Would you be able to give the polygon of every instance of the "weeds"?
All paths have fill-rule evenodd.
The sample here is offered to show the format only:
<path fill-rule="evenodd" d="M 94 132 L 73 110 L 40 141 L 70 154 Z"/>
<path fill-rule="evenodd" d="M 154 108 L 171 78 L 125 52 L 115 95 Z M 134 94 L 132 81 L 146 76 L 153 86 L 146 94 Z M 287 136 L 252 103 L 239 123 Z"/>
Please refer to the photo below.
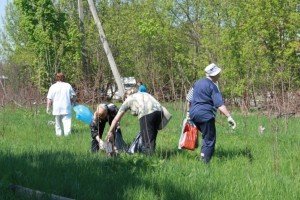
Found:
<path fill-rule="evenodd" d="M 300 137 L 298 133 L 300 126 L 297 118 L 290 118 L 286 128 L 284 119 L 271 119 L 261 115 L 242 115 L 234 114 L 239 125 L 233 133 L 226 125 L 217 124 L 217 140 L 216 151 L 210 164 L 206 165 L 197 159 L 199 155 L 199 149 L 192 151 L 178 150 L 177 146 L 181 127 L 182 113 L 171 106 L 167 109 L 172 112 L 173 118 L 166 128 L 157 135 L 157 151 L 152 157 L 139 154 L 130 155 L 123 153 L 113 158 L 107 157 L 105 153 L 100 152 L 96 154 L 90 153 L 90 138 L 89 127 L 73 118 L 73 133 L 68 137 L 55 137 L 54 126 L 47 122 L 54 120 L 42 110 L 11 109 L 7 108 L 1 110 L 0 115 L 0 191 L 0 199 L 26 199 L 15 194 L 6 188 L 10 184 L 16 184 L 36 190 L 76 199 L 218 199 L 300 199 L 300 193 L 298 189 L 300 185 L 300 169 L 299 165 Z M 138 130 L 138 120 L 127 113 L 121 123 L 124 140 L 129 144 L 134 138 Z M 265 129 L 262 135 L 257 129 L 261 124 Z M 220 115 L 217 120 L 226 122 Z"/>

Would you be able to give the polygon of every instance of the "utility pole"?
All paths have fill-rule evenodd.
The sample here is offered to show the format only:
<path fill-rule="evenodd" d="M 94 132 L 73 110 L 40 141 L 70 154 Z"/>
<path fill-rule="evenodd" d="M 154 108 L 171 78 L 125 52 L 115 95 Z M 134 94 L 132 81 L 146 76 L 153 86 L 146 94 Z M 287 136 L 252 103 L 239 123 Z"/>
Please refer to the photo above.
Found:
<path fill-rule="evenodd" d="M 118 90 L 120 95 L 123 96 L 124 94 L 125 93 L 123 84 L 121 82 L 121 78 L 119 73 L 114 59 L 110 49 L 103 29 L 99 18 L 97 14 L 95 6 L 93 0 L 88 0 L 89 6 L 95 22 L 98 28 L 99 33 L 100 35 L 100 39 L 102 43 L 106 54 L 112 71 L 116 82 L 117 84 Z"/>
<path fill-rule="evenodd" d="M 78 0 L 78 9 L 79 21 L 79 25 L 80 33 L 82 34 L 81 39 L 81 58 L 82 64 L 84 75 L 85 77 L 89 77 L 89 71 L 86 56 L 85 38 L 84 20 L 83 7 L 83 5 L 82 0 Z"/>

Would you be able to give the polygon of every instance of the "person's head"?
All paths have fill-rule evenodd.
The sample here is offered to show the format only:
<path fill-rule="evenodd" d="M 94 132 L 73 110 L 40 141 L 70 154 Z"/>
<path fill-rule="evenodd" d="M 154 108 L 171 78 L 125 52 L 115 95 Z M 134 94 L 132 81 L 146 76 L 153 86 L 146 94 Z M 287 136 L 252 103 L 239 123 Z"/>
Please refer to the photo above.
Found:
<path fill-rule="evenodd" d="M 56 74 L 55 79 L 57 81 L 61 81 L 62 83 L 65 79 L 65 77 L 63 73 L 60 72 Z"/>
<path fill-rule="evenodd" d="M 99 104 L 96 109 L 95 113 L 94 114 L 94 120 L 99 120 L 103 119 L 102 120 L 106 118 L 107 117 L 108 109 L 107 111 L 107 106 L 104 104 Z"/>
<path fill-rule="evenodd" d="M 126 91 L 123 97 L 123 101 L 125 101 L 127 97 L 137 92 L 138 92 L 137 88 L 134 88 L 134 87 Z"/>
<path fill-rule="evenodd" d="M 140 81 L 138 82 L 137 83 L 138 87 L 139 86 L 143 85 L 143 83 L 144 82 Z"/>
<path fill-rule="evenodd" d="M 218 79 L 220 76 L 221 68 L 219 68 L 216 64 L 212 63 L 206 67 L 205 70 L 206 76 L 209 77 L 214 80 L 218 80 Z"/>

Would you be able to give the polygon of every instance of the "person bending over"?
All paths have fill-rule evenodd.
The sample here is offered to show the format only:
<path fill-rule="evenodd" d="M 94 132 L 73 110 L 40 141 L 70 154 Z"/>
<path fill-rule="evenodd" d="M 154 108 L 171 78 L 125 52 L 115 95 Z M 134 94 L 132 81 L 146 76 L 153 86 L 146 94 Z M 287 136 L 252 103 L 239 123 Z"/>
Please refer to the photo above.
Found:
<path fill-rule="evenodd" d="M 92 152 L 96 152 L 100 149 L 105 149 L 105 145 L 103 141 L 102 142 L 102 138 L 106 123 L 107 123 L 111 124 L 118 111 L 118 110 L 117 106 L 111 103 L 109 104 L 105 104 L 103 103 L 98 105 L 95 112 L 94 111 L 93 119 L 90 125 L 91 135 L 92 139 L 91 144 L 91 150 Z M 116 150 L 121 150 L 124 148 L 125 144 L 122 137 L 120 126 L 117 124 L 112 130 L 115 139 L 113 144 L 114 144 L 115 151 Z"/>
<path fill-rule="evenodd" d="M 107 134 L 107 139 L 112 141 L 113 137 L 113 130 L 124 115 L 126 111 L 130 110 L 132 115 L 138 116 L 140 126 L 140 130 L 142 139 L 142 144 L 139 151 L 146 154 L 151 154 L 155 151 L 156 145 L 156 139 L 159 128 L 163 115 L 162 111 L 162 107 L 158 101 L 152 96 L 148 93 L 142 92 L 137 92 L 136 89 L 131 89 L 125 93 L 124 98 L 125 100 L 121 106 L 116 116 L 112 122 L 109 130 Z"/>

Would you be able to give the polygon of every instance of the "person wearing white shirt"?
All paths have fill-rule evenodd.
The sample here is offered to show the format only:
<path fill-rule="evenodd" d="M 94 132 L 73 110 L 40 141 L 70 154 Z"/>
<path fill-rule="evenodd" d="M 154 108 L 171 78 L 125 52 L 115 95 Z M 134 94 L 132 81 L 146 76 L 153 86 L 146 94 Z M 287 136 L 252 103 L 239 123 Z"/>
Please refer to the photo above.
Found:
<path fill-rule="evenodd" d="M 76 95 L 72 87 L 69 83 L 65 82 L 65 77 L 63 73 L 57 73 L 55 79 L 56 79 L 56 83 L 52 85 L 49 89 L 47 96 L 47 113 L 51 115 L 51 105 L 52 107 L 52 113 L 55 117 L 55 131 L 57 136 L 67 135 L 71 134 L 71 130 L 72 104 L 75 100 Z"/>

